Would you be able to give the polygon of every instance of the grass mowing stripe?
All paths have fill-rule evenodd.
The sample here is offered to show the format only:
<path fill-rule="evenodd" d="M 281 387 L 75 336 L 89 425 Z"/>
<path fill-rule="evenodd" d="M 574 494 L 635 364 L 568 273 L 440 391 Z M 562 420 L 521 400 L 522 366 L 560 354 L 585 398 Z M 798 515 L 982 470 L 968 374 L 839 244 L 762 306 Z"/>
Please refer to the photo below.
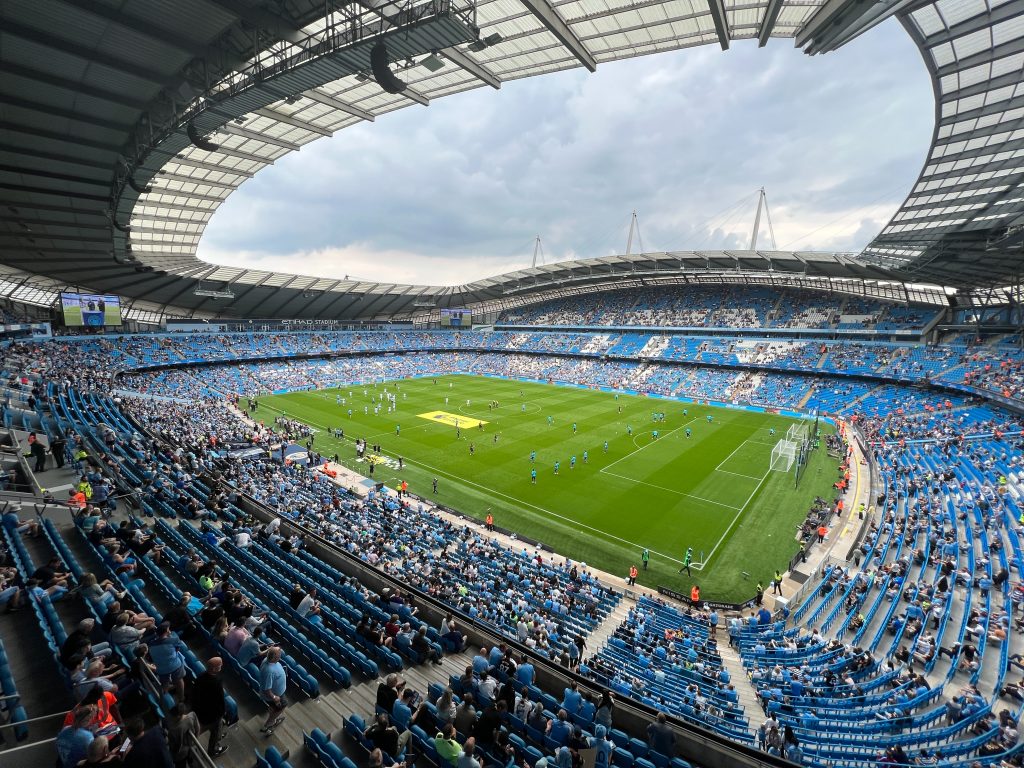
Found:
<path fill-rule="evenodd" d="M 722 543 L 729 535 L 735 525 L 751 502 L 760 490 L 771 471 L 770 469 L 765 472 L 758 484 L 747 499 L 745 503 L 741 506 L 713 548 L 700 565 L 700 570 L 703 570 L 705 564 L 710 563 L 714 555 Z"/>
<path fill-rule="evenodd" d="M 746 584 L 740 569 L 763 581 L 791 558 L 799 546 L 792 536 L 816 495 L 829 497 L 837 463 L 816 450 L 799 490 L 785 473 L 754 474 L 769 465 L 768 429 L 784 432 L 794 420 L 774 414 L 727 409 L 592 390 L 468 375 L 443 376 L 346 387 L 334 391 L 302 392 L 259 398 L 262 403 L 319 429 L 328 424 L 345 429 L 346 441 L 336 441 L 329 431 L 316 435 L 315 448 L 325 456 L 337 452 L 347 466 L 364 475 L 366 465 L 355 462 L 351 440 L 360 437 L 382 445 L 387 456 L 403 456 L 403 471 L 377 466 L 377 478 L 408 480 L 411 490 L 480 520 L 492 509 L 498 525 L 543 542 L 560 553 L 614 573 L 625 574 L 645 546 L 653 552 L 649 569 L 640 573 L 643 586 L 662 585 L 685 592 L 693 584 L 677 571 L 685 548 L 714 553 L 713 563 L 706 557 L 699 584 L 708 598 L 735 602 L 752 596 L 752 582 Z M 483 432 L 463 429 L 460 441 L 453 427 L 421 420 L 416 414 L 438 410 L 465 414 L 489 421 Z M 398 412 L 362 412 L 384 390 L 397 396 Z M 639 446 L 653 428 L 666 431 L 658 440 Z M 442 478 L 438 494 L 432 497 L 431 477 Z M 352 390 L 345 407 L 334 402 L 337 391 L 344 398 Z M 679 433 L 688 423 L 694 434 L 688 441 Z M 563 471 L 554 477 L 551 465 L 560 460 Z M 572 454 L 580 460 L 573 471 L 568 470 Z M 652 421 L 652 412 L 665 413 L 664 421 Z M 530 482 L 530 469 L 538 470 L 537 484 Z M 486 408 L 491 400 L 502 403 L 496 410 Z M 529 463 L 530 451 L 536 451 L 536 464 Z M 583 451 L 589 451 L 589 462 L 581 462 Z M 475 456 L 469 453 L 469 442 L 475 442 Z M 277 413 L 266 410 L 267 423 Z M 636 442 L 626 432 L 632 426 Z"/>
<path fill-rule="evenodd" d="M 509 495 L 460 476 L 452 474 L 441 468 L 432 466 L 416 459 L 402 459 L 405 463 L 424 467 L 439 475 L 474 486 L 489 493 L 505 498 L 516 503 L 536 510 L 550 516 L 569 523 L 576 527 L 583 527 L 600 535 L 641 550 L 643 545 L 627 540 L 560 514 Z M 313 427 L 319 427 L 326 432 L 330 433 L 330 428 L 314 422 L 302 422 Z M 676 562 L 680 562 L 667 554 L 651 551 Z M 344 440 L 348 442 L 356 442 L 353 438 L 345 437 Z M 266 407 L 271 410 L 278 410 L 271 406 Z M 629 478 L 624 478 L 633 482 L 637 482 Z"/>
<path fill-rule="evenodd" d="M 732 510 L 739 510 L 741 508 L 691 494 L 664 486 L 659 485 L 631 477 L 602 470 L 602 473 L 628 481 L 632 483 L 637 483 L 669 492 L 675 494 L 695 499 L 710 504 L 723 507 Z"/>
<path fill-rule="evenodd" d="M 650 442 L 638 447 L 633 451 L 621 457 L 612 463 L 607 465 L 600 470 L 602 473 L 613 474 L 607 472 L 608 468 L 614 465 L 655 444 L 658 442 L 652 439 Z M 671 434 L 683 428 L 696 421 L 695 417 L 684 424 L 670 430 L 663 435 L 658 436 L 662 438 L 666 438 Z M 633 444 L 636 445 L 636 441 L 640 435 L 633 436 Z"/>

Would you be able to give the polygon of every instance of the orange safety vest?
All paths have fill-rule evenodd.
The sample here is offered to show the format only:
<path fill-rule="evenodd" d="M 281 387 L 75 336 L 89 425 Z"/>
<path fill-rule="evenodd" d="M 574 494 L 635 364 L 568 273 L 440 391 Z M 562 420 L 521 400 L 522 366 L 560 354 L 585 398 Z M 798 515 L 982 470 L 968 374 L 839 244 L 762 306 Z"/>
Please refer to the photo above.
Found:
<path fill-rule="evenodd" d="M 700 601 L 700 592 L 699 587 L 695 585 L 691 590 L 691 602 L 696 603 Z"/>
<path fill-rule="evenodd" d="M 636 578 L 638 574 L 638 570 L 634 564 L 630 568 L 630 577 L 634 579 Z"/>
<path fill-rule="evenodd" d="M 489 526 L 493 525 L 493 515 L 489 514 L 486 517 L 486 524 Z"/>

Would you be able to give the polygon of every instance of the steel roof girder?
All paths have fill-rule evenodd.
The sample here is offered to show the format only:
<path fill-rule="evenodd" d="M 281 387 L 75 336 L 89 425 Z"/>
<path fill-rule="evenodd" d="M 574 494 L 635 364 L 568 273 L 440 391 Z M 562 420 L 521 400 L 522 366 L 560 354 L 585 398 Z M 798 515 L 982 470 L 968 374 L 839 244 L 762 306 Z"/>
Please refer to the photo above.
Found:
<path fill-rule="evenodd" d="M 580 63 L 592 72 L 596 71 L 597 62 L 594 56 L 548 0 L 521 0 L 522 4 L 541 22 Z"/>
<path fill-rule="evenodd" d="M 461 68 L 494 89 L 501 89 L 501 79 L 468 53 L 463 51 L 456 47 L 441 49 L 440 53 Z"/>
<path fill-rule="evenodd" d="M 264 117 L 305 130 L 309 132 L 318 134 L 323 137 L 329 137 L 333 136 L 333 131 L 321 127 L 313 123 L 294 116 L 283 114 L 268 107 L 256 109 L 252 114 Z"/>
<path fill-rule="evenodd" d="M 299 144 L 274 137 L 268 136 L 262 133 L 244 128 L 229 122 L 220 127 L 218 130 L 243 138 L 260 142 L 285 149 L 289 151 L 298 151 L 301 147 Z"/>

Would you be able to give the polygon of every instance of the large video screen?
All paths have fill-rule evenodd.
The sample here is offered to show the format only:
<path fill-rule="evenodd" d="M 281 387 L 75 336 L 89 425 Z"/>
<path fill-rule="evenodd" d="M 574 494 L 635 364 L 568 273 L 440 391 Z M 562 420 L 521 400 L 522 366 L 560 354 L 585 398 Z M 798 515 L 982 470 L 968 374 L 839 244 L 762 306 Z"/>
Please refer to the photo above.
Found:
<path fill-rule="evenodd" d="M 471 311 L 467 309 L 440 309 L 440 323 L 441 327 L 461 328 L 467 328 L 472 326 Z"/>
<path fill-rule="evenodd" d="M 63 292 L 61 296 L 62 311 L 65 325 L 69 327 L 91 327 L 118 326 L 122 324 L 120 303 L 119 296 Z"/>

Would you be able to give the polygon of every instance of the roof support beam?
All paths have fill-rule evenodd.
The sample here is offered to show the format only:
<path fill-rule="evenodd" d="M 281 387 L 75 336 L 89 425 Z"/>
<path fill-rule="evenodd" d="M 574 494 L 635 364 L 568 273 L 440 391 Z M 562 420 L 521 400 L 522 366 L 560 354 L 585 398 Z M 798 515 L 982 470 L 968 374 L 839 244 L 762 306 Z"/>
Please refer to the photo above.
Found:
<path fill-rule="evenodd" d="M 91 0 L 58 0 L 62 3 L 153 40 L 175 48 L 194 57 L 208 57 L 212 58 L 216 55 L 212 50 L 197 44 L 168 30 L 127 15 L 122 11 Z"/>
<path fill-rule="evenodd" d="M 1018 71 L 1013 71 L 990 79 L 986 79 L 957 89 L 944 92 L 940 99 L 942 103 L 954 101 L 1012 85 L 1017 85 L 1021 79 Z"/>
<path fill-rule="evenodd" d="M 947 75 L 962 71 L 981 64 L 986 64 L 1001 58 L 1019 53 L 1024 51 L 1024 38 L 1018 38 L 991 48 L 983 50 L 978 53 L 950 63 L 936 69 L 933 75 L 937 78 L 941 78 Z"/>
<path fill-rule="evenodd" d="M 306 42 L 308 37 L 289 20 L 269 11 L 249 5 L 238 0 L 208 0 L 213 4 L 222 8 L 242 20 L 271 32 L 282 39 L 298 45 Z"/>
<path fill-rule="evenodd" d="M 955 24 L 951 27 L 928 36 L 922 42 L 922 48 L 929 48 L 955 38 L 961 37 L 1018 17 L 1021 11 L 1012 2 L 1002 5 L 993 7 L 987 12 L 978 14 L 959 23 Z"/>
<path fill-rule="evenodd" d="M 951 152 L 947 155 L 934 155 L 929 158 L 929 163 L 956 161 L 1018 150 L 1024 147 L 1024 137 L 1021 137 L 995 143 L 973 149 Z"/>
<path fill-rule="evenodd" d="M 371 113 L 342 101 L 335 97 L 323 93 L 316 89 L 312 89 L 302 93 L 302 96 L 318 103 L 328 106 L 357 118 L 371 122 L 375 121 L 375 116 Z"/>
<path fill-rule="evenodd" d="M 130 221 L 137 221 L 160 222 L 174 224 L 183 224 L 187 225 L 191 224 L 200 225 L 207 223 L 208 219 L 184 219 L 177 217 L 154 215 L 133 212 Z M 213 214 L 212 210 L 204 213 Z M 141 229 L 146 232 L 146 227 Z"/>
<path fill-rule="evenodd" d="M 221 131 L 244 138 L 261 142 L 268 145 L 277 146 L 292 151 L 297 151 L 301 148 L 300 145 L 284 140 L 264 135 L 256 131 L 249 130 L 230 122 L 217 129 Z"/>
<path fill-rule="evenodd" d="M 152 187 L 151 191 L 146 195 L 160 195 L 164 197 L 185 198 L 191 200 L 198 200 L 217 203 L 218 204 L 222 203 L 226 198 L 176 190 L 164 187 Z M 138 199 L 140 204 L 145 205 L 160 205 L 161 203 L 151 200 L 147 197 L 144 201 L 141 195 Z"/>
<path fill-rule="evenodd" d="M 326 288 L 318 290 L 308 303 L 303 305 L 295 314 L 299 317 L 303 317 L 307 312 L 315 303 L 331 293 L 339 285 L 344 281 L 341 280 L 336 280 Z"/>
<path fill-rule="evenodd" d="M 234 190 L 239 185 L 221 181 L 212 181 L 201 178 L 167 172 L 160 172 L 151 179 L 152 182 L 163 180 L 187 184 L 208 186 L 217 188 Z"/>
<path fill-rule="evenodd" d="M 977 128 L 963 127 L 956 132 L 948 135 L 941 136 L 935 140 L 934 146 L 940 146 L 952 143 L 963 142 L 972 139 L 991 136 L 997 136 L 1001 134 L 1009 134 L 1018 129 L 1015 122 L 1009 125 L 996 123 L 991 125 Z M 940 130 L 945 127 L 940 125 Z"/>
<path fill-rule="evenodd" d="M 983 117 L 1004 111 L 1016 109 L 1024 105 L 1024 96 L 1015 96 L 1015 97 L 1003 99 L 996 101 L 991 101 L 980 107 L 951 115 L 942 121 L 944 124 L 952 122 L 956 122 L 964 120 L 970 120 Z"/>
<path fill-rule="evenodd" d="M 110 229 L 109 224 L 91 223 L 82 223 L 70 221 L 60 221 L 52 219 L 43 220 L 9 215 L 0 215 L 0 222 L 10 222 L 24 225 L 34 229 L 30 229 L 31 233 L 38 237 L 47 238 L 47 229 L 72 229 L 106 231 Z"/>
<path fill-rule="evenodd" d="M 19 216 L 22 210 L 52 212 L 94 217 L 106 218 L 105 214 L 100 209 L 82 209 L 66 206 L 42 204 L 34 202 L 27 202 L 23 200 L 15 201 L 8 201 L 0 200 L 0 206 Z"/>
<path fill-rule="evenodd" d="M 333 136 L 333 132 L 307 121 L 291 116 L 284 114 L 269 108 L 261 108 L 253 111 L 255 114 L 317 134 L 324 137 L 329 137 Z"/>
<path fill-rule="evenodd" d="M 42 72 L 13 62 L 0 61 L 0 72 L 20 77 L 51 86 L 74 93 L 85 95 L 117 105 L 140 110 L 145 109 L 147 105 L 144 101 L 132 99 L 117 93 L 85 84 L 76 82 L 47 73 Z"/>
<path fill-rule="evenodd" d="M 46 195 L 94 201 L 104 203 L 109 202 L 109 196 L 105 195 L 93 195 L 65 190 L 53 189 L 28 185 L 20 185 L 4 184 L 3 188 L 7 190 Z"/>
<path fill-rule="evenodd" d="M 79 113 L 72 110 L 67 110 L 14 96 L 0 94 L 0 103 L 50 116 L 57 117 L 95 126 L 119 133 L 126 133 L 133 126 Z"/>
<path fill-rule="evenodd" d="M 429 106 L 429 100 L 428 98 L 411 87 L 407 86 L 401 93 L 400 95 L 404 96 L 424 106 Z"/>
<path fill-rule="evenodd" d="M 103 244 L 108 247 L 110 243 L 110 237 L 83 237 L 79 235 L 65 235 L 35 232 L 0 232 L 0 237 L 13 238 L 15 239 L 22 238 L 39 241 L 71 241 L 77 243 L 94 243 Z M 32 248 L 38 247 L 36 243 L 32 243 Z"/>
<path fill-rule="evenodd" d="M 253 178 L 254 172 L 223 166 L 213 163 L 204 162 L 194 158 L 175 155 L 171 155 L 167 152 L 156 149 L 154 151 L 172 158 L 163 165 L 171 162 L 193 168 L 232 175 L 245 178 Z M 157 169 L 156 174 L 158 175 L 162 172 Z"/>
<path fill-rule="evenodd" d="M 768 41 L 774 28 L 783 4 L 782 0 L 769 0 L 765 14 L 758 33 L 758 41 L 759 47 L 764 47 Z"/>
<path fill-rule="evenodd" d="M 0 172 L 31 176 L 72 183 L 109 188 L 109 181 L 68 174 L 64 174 L 19 166 L 0 164 Z"/>
<path fill-rule="evenodd" d="M 454 46 L 440 50 L 441 54 L 457 65 L 494 89 L 500 89 L 501 81 L 497 76 L 467 53 Z"/>
<path fill-rule="evenodd" d="M 215 208 L 206 208 L 170 203 L 144 202 L 140 201 L 132 213 L 132 218 L 150 218 L 146 214 L 139 211 L 138 207 L 148 207 L 172 210 L 177 210 L 185 212 L 193 212 L 211 214 L 214 212 Z"/>
<path fill-rule="evenodd" d="M 111 171 L 111 164 L 98 162 L 55 153 L 46 152 L 31 148 L 24 148 L 0 142 L 0 152 L 6 152 L 23 157 L 31 157 L 66 164 L 102 170 L 109 175 Z"/>
<path fill-rule="evenodd" d="M 547 0 L 522 0 L 524 6 L 561 42 L 563 46 L 573 54 L 577 60 L 591 72 L 596 71 L 597 65 L 596 59 L 565 21 L 550 4 Z"/>
<path fill-rule="evenodd" d="M 88 62 L 92 62 L 163 87 L 176 89 L 180 83 L 178 79 L 150 69 L 94 50 L 66 38 L 59 37 L 50 32 L 44 32 L 8 19 L 4 20 L 4 33 L 81 59 Z"/>
<path fill-rule="evenodd" d="M 115 154 L 119 153 L 121 147 L 111 144 L 89 140 L 75 136 L 62 134 L 57 132 L 26 126 L 8 121 L 0 121 L 0 130 L 6 130 L 39 138 L 43 138 L 72 144 Z"/>
<path fill-rule="evenodd" d="M 730 43 L 728 21 L 723 0 L 707 0 L 709 9 L 719 40 L 722 51 L 728 50 Z"/>

